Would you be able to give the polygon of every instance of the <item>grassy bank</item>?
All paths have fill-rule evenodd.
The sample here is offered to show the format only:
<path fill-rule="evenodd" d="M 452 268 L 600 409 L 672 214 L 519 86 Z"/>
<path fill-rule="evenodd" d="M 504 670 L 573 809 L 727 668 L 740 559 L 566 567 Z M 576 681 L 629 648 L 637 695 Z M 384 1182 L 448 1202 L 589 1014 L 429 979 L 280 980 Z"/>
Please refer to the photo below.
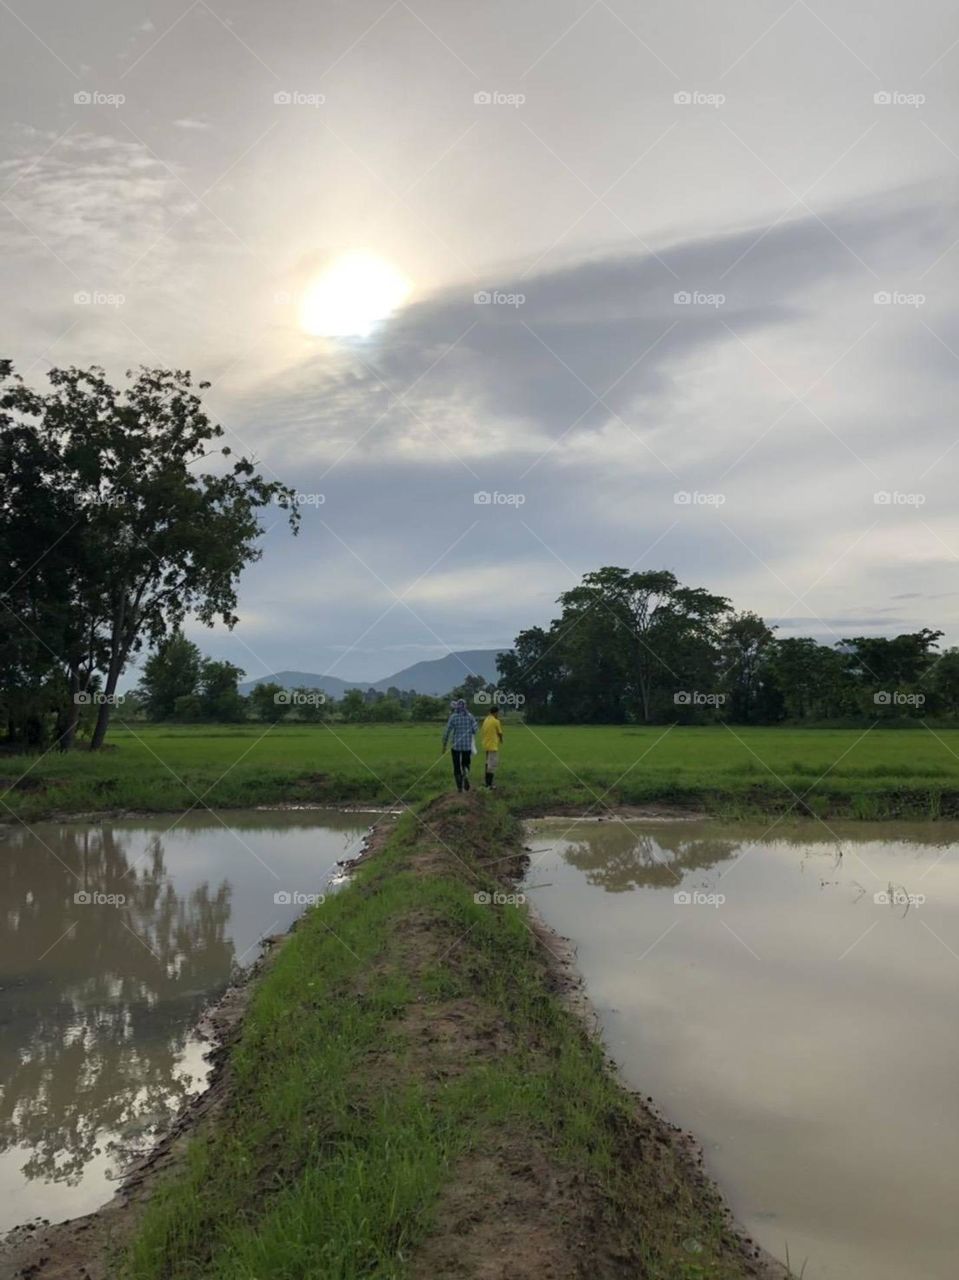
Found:
<path fill-rule="evenodd" d="M 507 723 L 501 777 L 515 811 L 543 811 L 549 808 L 658 803 L 697 807 L 728 816 L 806 808 L 818 814 L 866 818 L 959 816 L 959 730 L 853 730 L 685 728 L 598 726 L 549 727 Z M 440 726 L 138 726 L 113 731 L 106 752 L 0 758 L 0 817 L 20 816 L 29 821 L 51 814 L 130 809 L 173 811 L 200 805 L 223 808 L 284 802 L 397 804 L 421 802 L 448 785 L 449 757 L 439 755 Z"/>
<path fill-rule="evenodd" d="M 225 1072 L 225 1101 L 217 1122 L 196 1134 L 181 1168 L 154 1194 L 132 1244 L 115 1268 L 127 1280 L 396 1277 L 581 1275 L 723 1280 L 760 1274 L 728 1231 L 719 1203 L 659 1122 L 642 1112 L 606 1071 L 601 1051 L 557 997 L 557 966 L 516 904 L 478 901 L 476 895 L 508 892 L 519 864 L 517 824 L 492 796 L 475 793 L 437 801 L 419 814 L 406 814 L 386 846 L 362 865 L 349 888 L 306 915 L 258 986 Z"/>

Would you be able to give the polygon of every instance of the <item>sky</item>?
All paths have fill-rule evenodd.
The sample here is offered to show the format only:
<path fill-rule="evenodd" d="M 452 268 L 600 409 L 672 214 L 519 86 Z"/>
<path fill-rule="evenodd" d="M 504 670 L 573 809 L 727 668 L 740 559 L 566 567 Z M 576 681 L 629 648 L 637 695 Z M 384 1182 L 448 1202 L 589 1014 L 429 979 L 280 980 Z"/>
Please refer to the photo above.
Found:
<path fill-rule="evenodd" d="M 138 364 L 185 368 L 212 384 L 206 400 L 232 446 L 299 491 L 303 526 L 294 540 L 279 511 L 267 513 L 262 559 L 243 575 L 236 630 L 188 628 L 207 653 L 235 661 L 252 678 L 287 668 L 371 680 L 453 649 L 506 647 L 519 630 L 556 617 L 556 597 L 600 565 L 670 570 L 795 634 L 824 640 L 937 626 L 959 644 L 959 535 L 955 513 L 959 142 L 959 11 L 945 1 L 860 3 L 544 0 L 478 3 L 392 0 L 192 0 L 0 0 L 0 257 L 4 280 L 0 349 L 37 386 L 51 365 L 100 364 L 118 378 Z"/>

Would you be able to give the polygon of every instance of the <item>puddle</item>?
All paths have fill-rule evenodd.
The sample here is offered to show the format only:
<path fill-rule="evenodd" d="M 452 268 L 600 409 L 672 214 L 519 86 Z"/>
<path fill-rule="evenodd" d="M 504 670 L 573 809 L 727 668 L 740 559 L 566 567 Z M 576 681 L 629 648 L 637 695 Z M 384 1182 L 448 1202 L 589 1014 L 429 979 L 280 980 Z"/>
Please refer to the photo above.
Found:
<path fill-rule="evenodd" d="M 578 822 L 552 818 L 528 824 L 532 857 L 527 894 L 548 923 L 577 945 L 578 965 L 603 1025 L 604 1037 L 628 1084 L 653 1097 L 669 1118 L 695 1134 L 736 1216 L 765 1248 L 784 1260 L 786 1244 L 796 1273 L 806 1260 L 805 1280 L 953 1280 L 959 1248 L 956 1151 L 959 1114 L 959 824 L 855 824 L 750 826 L 703 822 Z"/>

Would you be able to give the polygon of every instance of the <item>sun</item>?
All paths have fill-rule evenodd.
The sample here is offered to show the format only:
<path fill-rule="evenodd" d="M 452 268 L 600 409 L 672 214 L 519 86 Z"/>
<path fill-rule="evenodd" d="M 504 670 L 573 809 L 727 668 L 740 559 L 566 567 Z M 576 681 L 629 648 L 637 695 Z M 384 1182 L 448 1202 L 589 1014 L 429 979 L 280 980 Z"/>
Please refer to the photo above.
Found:
<path fill-rule="evenodd" d="M 412 288 L 411 282 L 390 263 L 367 251 L 352 251 L 338 256 L 307 288 L 300 310 L 300 324 L 304 331 L 314 336 L 349 337 L 366 337 L 408 299 Z"/>

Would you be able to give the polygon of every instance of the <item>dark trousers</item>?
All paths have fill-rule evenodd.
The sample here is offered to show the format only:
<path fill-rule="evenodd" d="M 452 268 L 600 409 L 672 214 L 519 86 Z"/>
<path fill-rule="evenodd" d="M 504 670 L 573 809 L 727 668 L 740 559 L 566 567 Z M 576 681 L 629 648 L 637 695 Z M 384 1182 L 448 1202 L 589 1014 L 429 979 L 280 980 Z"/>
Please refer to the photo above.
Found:
<path fill-rule="evenodd" d="M 472 754 L 470 750 L 459 750 L 453 749 L 451 753 L 454 776 L 458 790 L 469 790 L 470 786 L 469 775 Z"/>

